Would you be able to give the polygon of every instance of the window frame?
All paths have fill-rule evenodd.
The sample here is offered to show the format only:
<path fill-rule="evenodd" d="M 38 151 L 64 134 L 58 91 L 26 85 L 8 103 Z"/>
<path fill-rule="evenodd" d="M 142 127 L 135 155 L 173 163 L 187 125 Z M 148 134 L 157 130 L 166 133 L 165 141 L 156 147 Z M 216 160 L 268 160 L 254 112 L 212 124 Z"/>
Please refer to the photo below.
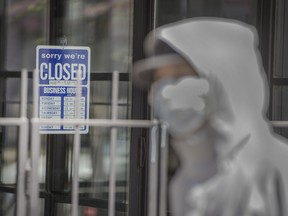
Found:
<path fill-rule="evenodd" d="M 139 155 L 144 152 L 139 153 L 139 138 L 148 136 L 144 129 L 132 129 L 131 135 L 129 173 L 130 171 L 129 186 L 129 204 L 117 202 L 115 206 L 116 210 L 127 212 L 131 215 L 145 215 L 146 203 L 145 199 L 146 195 L 146 188 L 141 185 L 147 185 L 146 178 L 143 182 L 143 178 L 147 174 L 147 163 L 142 166 L 135 165 L 133 161 L 138 161 Z M 71 204 L 71 193 L 53 193 L 52 184 L 59 184 L 58 187 L 61 187 L 61 178 L 51 179 L 51 173 L 56 169 L 66 170 L 59 162 L 67 152 L 68 148 L 65 145 L 59 146 L 59 139 L 65 140 L 65 135 L 59 136 L 51 135 L 47 135 L 47 154 L 45 190 L 40 192 L 40 198 L 43 198 L 45 203 L 44 212 L 44 216 L 54 216 L 56 213 L 56 207 L 57 203 Z M 133 57 L 133 61 L 143 57 L 143 50 L 142 46 L 144 38 L 151 29 L 151 21 L 154 16 L 147 16 L 147 11 L 152 11 L 153 0 L 146 1 L 142 0 L 140 1 L 134 1 L 133 10 L 133 31 L 132 35 L 133 41 L 132 49 Z M 63 35 L 62 28 L 63 24 L 61 21 L 64 14 L 65 1 L 49 0 L 48 11 L 49 20 L 48 33 L 49 31 L 48 39 L 50 45 L 57 45 L 57 39 Z M 149 111 L 147 107 L 147 103 L 146 99 L 147 93 L 137 89 L 133 85 L 132 89 L 131 110 L 132 119 L 147 119 Z M 79 196 L 79 205 L 85 206 L 108 209 L 108 200 L 98 199 Z M 112 81 L 112 72 L 91 72 L 90 77 L 90 81 Z M 9 71 L 0 69 L 0 83 L 4 83 L 7 78 L 21 78 L 21 71 Z M 5 5 L 6 1 L 3 1 L 3 5 L 0 6 L 0 30 L 5 30 Z M 12 187 L 6 185 L 0 185 L 0 192 L 16 194 L 16 185 Z M 119 74 L 119 80 L 132 83 L 131 76 L 128 72 Z M 5 49 L 0 49 L 0 64 L 0 68 L 4 68 L 5 60 Z M 0 47 L 6 47 L 5 34 L 0 34 Z M 0 95 L 5 95 L 4 89 L 4 85 L 0 85 Z M 0 105 L 4 107 L 5 99 L 1 97 Z M 28 78 L 32 80 L 32 71 L 28 71 Z M 59 163 L 52 163 L 56 166 L 50 164 L 53 160 Z M 55 154 L 55 152 L 61 152 L 61 154 Z M 2 14 L 1 9 L 4 9 Z M 2 54 L 1 50 L 4 50 Z"/>

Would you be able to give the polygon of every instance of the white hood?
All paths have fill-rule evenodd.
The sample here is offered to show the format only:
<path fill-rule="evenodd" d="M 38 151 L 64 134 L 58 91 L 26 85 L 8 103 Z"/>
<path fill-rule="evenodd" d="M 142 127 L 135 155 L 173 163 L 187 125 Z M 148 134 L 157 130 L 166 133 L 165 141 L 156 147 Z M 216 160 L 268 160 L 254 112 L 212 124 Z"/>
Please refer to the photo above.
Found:
<path fill-rule="evenodd" d="M 215 76 L 222 84 L 228 96 L 234 111 L 239 115 L 246 110 L 245 116 L 252 112 L 253 118 L 261 116 L 263 119 L 263 111 L 266 111 L 266 105 L 268 93 L 267 87 L 263 77 L 264 73 L 260 56 L 258 49 L 258 39 L 256 31 L 252 26 L 233 20 L 209 18 L 201 19 L 191 19 L 158 29 L 149 36 L 146 42 L 146 51 L 148 54 L 153 52 L 153 41 L 160 39 L 165 42 L 174 49 L 194 66 L 200 75 L 204 77 Z"/>
<path fill-rule="evenodd" d="M 231 142 L 230 151 L 238 150 L 234 145 L 244 141 L 247 142 L 246 146 L 239 156 L 239 163 L 245 172 L 245 176 L 253 182 L 260 183 L 265 181 L 263 173 L 268 173 L 269 178 L 274 179 L 270 168 L 276 166 L 282 177 L 285 190 L 288 194 L 288 177 L 287 162 L 288 154 L 287 147 L 280 139 L 276 139 L 267 121 L 266 116 L 268 97 L 268 87 L 258 47 L 258 37 L 256 31 L 252 26 L 233 20 L 214 18 L 194 18 L 158 28 L 148 36 L 145 43 L 146 54 L 153 57 L 156 41 L 160 40 L 166 43 L 189 62 L 197 71 L 200 77 L 207 79 L 210 85 L 209 103 L 207 107 L 211 107 L 211 113 L 210 120 L 217 122 L 225 122 L 219 128 L 227 128 L 231 136 Z M 150 70 L 150 76 L 153 69 L 148 67 L 139 67 L 137 72 L 141 73 L 140 68 Z M 145 78 L 145 71 L 139 77 Z M 287 208 L 286 204 L 282 204 L 284 208 Z M 267 197 L 263 191 L 263 197 Z"/>
<path fill-rule="evenodd" d="M 259 131 L 267 132 L 267 126 L 264 122 L 267 105 L 268 89 L 264 77 L 264 72 L 258 48 L 258 39 L 256 31 L 252 26 L 233 20 L 210 18 L 193 18 L 159 28 L 148 36 L 145 43 L 146 53 L 151 56 L 154 52 L 155 42 L 160 39 L 169 45 L 179 54 L 189 61 L 194 68 L 196 69 L 200 76 L 210 81 L 210 85 L 214 85 L 213 97 L 217 98 L 212 106 L 217 109 L 216 119 L 221 115 L 229 121 L 233 121 L 234 142 L 238 142 L 248 133 L 252 135 L 251 140 L 256 131 L 260 137 Z M 224 112 L 218 111 L 223 110 Z"/>

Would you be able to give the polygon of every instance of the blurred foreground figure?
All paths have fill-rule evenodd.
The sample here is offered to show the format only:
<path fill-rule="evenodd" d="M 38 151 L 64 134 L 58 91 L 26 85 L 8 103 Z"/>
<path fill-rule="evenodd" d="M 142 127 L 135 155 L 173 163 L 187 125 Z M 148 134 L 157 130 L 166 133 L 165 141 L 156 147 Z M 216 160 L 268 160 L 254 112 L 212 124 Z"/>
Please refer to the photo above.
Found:
<path fill-rule="evenodd" d="M 268 100 L 268 91 L 264 72 L 258 48 L 258 37 L 254 28 L 238 21 L 224 19 L 204 18 L 200 19 L 190 19 L 162 27 L 151 33 L 146 40 L 145 47 L 148 58 L 135 64 L 135 80 L 137 85 L 148 86 L 152 84 L 150 94 L 150 102 L 156 117 L 168 124 L 172 145 L 179 158 L 181 164 L 169 186 L 169 199 L 173 215 L 178 216 L 284 216 L 288 215 L 287 195 L 288 191 L 288 148 L 285 140 L 275 135 L 265 116 Z"/>

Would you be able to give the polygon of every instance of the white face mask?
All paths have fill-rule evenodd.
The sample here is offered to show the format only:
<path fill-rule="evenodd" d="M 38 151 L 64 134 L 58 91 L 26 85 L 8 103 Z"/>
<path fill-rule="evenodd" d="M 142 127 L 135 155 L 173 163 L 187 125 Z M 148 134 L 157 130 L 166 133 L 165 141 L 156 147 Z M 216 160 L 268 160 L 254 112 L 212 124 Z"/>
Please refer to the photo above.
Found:
<path fill-rule="evenodd" d="M 161 120 L 167 122 L 169 125 L 169 129 L 171 134 L 176 137 L 181 136 L 194 132 L 201 127 L 205 123 L 207 111 L 206 108 L 206 96 L 209 91 L 209 85 L 208 81 L 202 78 L 191 76 L 186 76 L 180 79 L 166 78 L 154 83 L 152 86 L 153 101 L 151 101 L 154 108 L 155 115 Z"/>
<path fill-rule="evenodd" d="M 231 110 L 224 91 L 221 87 L 217 80 L 210 77 L 209 82 L 205 79 L 192 76 L 186 76 L 180 79 L 167 78 L 159 80 L 152 85 L 152 92 L 150 96 L 150 102 L 154 110 L 156 117 L 169 125 L 169 131 L 173 138 L 180 142 L 183 142 L 188 144 L 199 143 L 199 141 L 195 142 L 195 139 L 206 142 L 212 142 L 212 144 L 216 144 L 217 152 L 223 157 L 230 157 L 238 149 L 249 140 L 249 133 L 242 134 L 238 137 L 234 137 L 233 126 L 233 118 Z M 231 148 L 227 147 L 230 143 Z"/>

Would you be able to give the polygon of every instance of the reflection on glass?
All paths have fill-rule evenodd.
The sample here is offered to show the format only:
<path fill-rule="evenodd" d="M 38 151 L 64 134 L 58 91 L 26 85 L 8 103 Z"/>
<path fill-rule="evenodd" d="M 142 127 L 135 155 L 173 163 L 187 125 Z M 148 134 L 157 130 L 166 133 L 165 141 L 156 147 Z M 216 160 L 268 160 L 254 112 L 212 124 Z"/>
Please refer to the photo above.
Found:
<path fill-rule="evenodd" d="M 131 61 L 131 1 L 129 0 L 112 0 L 97 1 L 85 0 L 81 1 L 77 0 L 68 0 L 65 9 L 65 14 L 63 32 L 67 39 L 69 45 L 74 45 L 89 46 L 91 49 L 91 71 L 112 72 L 113 70 L 117 70 L 121 72 L 128 72 L 129 65 Z"/>
<path fill-rule="evenodd" d="M 103 199 L 108 199 L 110 159 L 110 128 L 96 127 L 90 126 L 88 134 L 81 135 L 81 144 L 79 164 L 80 197 L 85 197 Z M 118 128 L 118 134 L 116 156 L 116 202 L 127 203 L 128 201 L 128 190 L 129 168 L 129 160 L 130 128 Z M 90 107 L 90 118 L 95 119 L 111 119 L 111 81 L 92 81 L 91 84 Z M 73 135 L 65 135 L 65 147 L 67 152 L 67 174 L 63 169 L 61 172 L 62 179 L 69 177 L 69 182 L 64 182 L 65 186 L 58 188 L 57 186 L 57 192 L 71 192 L 72 172 Z M 120 82 L 119 90 L 118 113 L 118 119 L 125 119 L 129 118 L 130 108 L 128 94 L 129 87 L 128 82 Z M 46 158 L 46 152 L 44 151 L 43 157 Z M 62 135 L 53 135 L 56 137 Z M 59 142 L 55 144 L 59 146 Z M 59 172 L 60 175 L 60 170 L 56 170 Z"/>
<path fill-rule="evenodd" d="M 87 196 L 95 198 L 104 199 L 108 199 L 109 184 L 110 156 L 110 129 L 96 128 L 89 132 L 91 133 L 88 141 L 90 141 L 90 146 L 82 147 L 81 151 L 82 157 L 82 163 L 80 160 L 80 168 L 79 172 L 81 181 L 87 184 L 80 184 L 81 189 L 80 190 L 81 196 Z M 116 202 L 127 203 L 128 186 L 127 184 L 129 172 L 129 138 L 130 134 L 128 129 L 118 129 L 118 135 L 116 153 L 117 151 L 115 162 L 116 160 Z M 88 180 L 88 174 L 88 169 L 90 175 Z M 91 169 L 87 168 L 92 165 Z M 86 161 L 86 164 L 83 163 Z"/>
<path fill-rule="evenodd" d="M 0 215 L 7 216 L 11 216 L 15 215 L 15 209 L 16 205 L 15 204 L 16 198 L 15 194 L 7 193 L 0 193 Z"/>
<path fill-rule="evenodd" d="M 91 50 L 91 72 L 110 72 L 116 70 L 127 73 L 131 65 L 132 0 L 104 0 L 100 1 L 88 0 L 65 0 L 62 9 L 56 9 L 62 12 L 61 17 L 57 17 L 60 30 L 67 39 L 67 45 L 89 46 Z M 58 34 L 58 32 L 48 32 L 49 18 L 50 24 L 55 22 L 54 17 L 48 17 L 49 11 L 48 5 L 52 2 L 48 0 L 5 0 L 5 30 L 6 46 L 4 50 L 5 63 L 3 67 L 7 70 L 20 70 L 25 67 L 31 71 L 35 66 L 35 51 L 38 44 L 49 45 L 48 34 Z M 80 182 L 80 197 L 107 199 L 108 195 L 109 175 L 110 133 L 109 128 L 102 128 L 90 127 L 89 133 L 81 136 L 81 144 L 79 178 Z M 65 187 L 56 192 L 63 193 L 70 192 L 67 188 L 71 190 L 73 135 L 41 135 L 41 152 L 39 164 L 39 179 L 43 190 L 44 183 L 52 191 L 54 180 L 52 174 L 57 174 L 65 179 Z M 0 179 L 3 184 L 16 184 L 16 169 L 17 159 L 18 131 L 17 127 L 1 127 L 1 166 Z M 116 202 L 127 203 L 129 171 L 129 159 L 130 129 L 124 129 L 118 130 L 118 136 L 116 166 L 116 185 Z M 111 81 L 92 81 L 90 95 L 90 118 L 105 119 L 111 119 Z M 3 100 L 4 108 L 1 117 L 20 117 L 20 78 L 6 78 L 5 83 L 5 96 Z M 130 116 L 130 100 L 129 96 L 131 88 L 131 82 L 120 82 L 118 108 L 118 118 L 127 120 Z M 66 164 L 57 168 L 57 161 L 52 161 L 53 156 L 50 148 L 52 144 L 61 148 Z M 32 100 L 32 83 L 29 79 L 28 111 L 28 117 L 31 118 Z M 106 211 L 98 210 L 98 215 L 106 215 Z M 46 182 L 45 176 L 46 172 L 51 174 L 47 179 L 51 182 Z M 71 179 L 68 183 L 66 179 Z"/>
<path fill-rule="evenodd" d="M 108 195 L 110 156 L 110 128 L 90 127 L 88 135 L 82 135 L 81 146 L 80 167 L 79 172 L 80 182 L 80 196 L 85 196 L 103 199 L 108 199 Z M 130 130 L 127 128 L 119 128 L 118 131 L 116 165 L 116 200 L 123 203 L 127 203 L 128 186 L 127 182 L 129 178 L 129 156 Z M 100 81 L 96 81 L 91 83 L 90 112 L 90 118 L 103 119 L 111 119 L 111 82 Z M 130 110 L 128 95 L 128 89 L 129 87 L 128 82 L 120 82 L 119 90 L 118 113 L 118 119 L 125 119 L 129 118 L 129 108 Z"/>
<path fill-rule="evenodd" d="M 78 211 L 78 215 L 81 216 L 108 216 L 108 211 L 104 209 L 91 207 L 87 206 L 79 206 Z M 60 203 L 57 204 L 57 210 L 56 208 L 57 213 L 56 216 L 71 215 L 72 213 L 72 205 L 68 204 Z M 115 216 L 125 216 L 125 213 L 117 211 L 115 212 Z"/>
<path fill-rule="evenodd" d="M 252 0 L 249 1 L 245 0 L 236 0 L 238 1 L 230 0 L 189 0 L 173 1 L 157 0 L 157 5 L 156 20 L 157 26 L 159 26 L 179 20 L 186 18 L 195 17 L 201 17 L 205 16 L 212 17 L 219 17 L 230 18 L 243 21 L 256 26 L 257 16 L 257 6 L 258 0 Z"/>
<path fill-rule="evenodd" d="M 17 156 L 18 138 L 19 130 L 17 126 L 11 127 L 6 127 L 2 126 L 0 132 L 0 144 L 1 152 L 0 157 L 1 161 L 0 174 L 1 184 L 16 184 L 17 162 Z M 20 78 L 7 78 L 5 88 L 5 96 L 3 99 L 4 104 L 3 113 L 1 113 L 1 117 L 9 117 L 18 118 L 20 115 Z M 42 184 L 45 180 L 46 164 L 46 158 L 45 153 L 47 136 L 43 135 L 41 137 L 41 151 L 39 165 L 39 179 Z M 28 85 L 29 90 L 28 92 L 30 97 L 28 97 L 27 115 L 30 119 L 32 112 L 32 100 L 31 96 L 32 92 L 32 83 L 30 79 Z"/>
<path fill-rule="evenodd" d="M 13 216 L 15 215 L 16 205 L 16 195 L 11 193 L 2 193 L 1 191 L 0 196 L 0 215 L 3 216 Z M 42 199 L 40 199 L 40 214 L 38 215 L 44 215 L 44 200 Z"/>
<path fill-rule="evenodd" d="M 286 58 L 287 60 L 288 54 L 288 24 L 286 20 L 288 19 L 288 15 L 287 11 L 288 9 L 287 2 L 284 0 L 279 0 L 281 1 L 277 1 L 277 6 L 275 9 L 275 21 L 274 25 L 275 25 L 273 33 L 273 74 L 275 78 L 288 78 L 288 64 Z"/>
<path fill-rule="evenodd" d="M 6 30 L 6 64 L 5 69 L 10 70 L 21 70 L 22 68 L 26 68 L 31 69 L 35 68 L 35 61 L 36 57 L 35 53 L 36 46 L 39 44 L 47 44 L 47 36 L 45 28 L 47 27 L 47 20 L 46 16 L 47 8 L 47 0 L 6 0 Z"/>
<path fill-rule="evenodd" d="M 19 131 L 18 127 L 14 126 L 4 127 L 3 125 L 1 132 L 0 142 L 1 144 L 1 152 L 0 156 L 1 160 L 1 167 L 0 172 L 1 184 L 5 184 L 12 185 L 16 184 L 17 161 L 17 157 L 18 135 Z M 5 87 L 5 94 L 3 100 L 4 104 L 2 116 L 5 117 L 19 117 L 20 113 L 20 107 L 19 98 L 20 92 L 19 83 L 20 85 L 19 79 L 7 79 Z"/>
<path fill-rule="evenodd" d="M 288 106 L 288 87 L 284 86 L 274 86 L 273 89 L 273 97 L 272 95 L 273 100 L 272 105 L 273 105 L 272 110 L 272 120 L 281 121 L 281 120 L 286 121 L 288 120 L 288 112 L 287 114 Z M 274 128 L 274 131 L 280 134 L 285 137 L 288 137 L 288 128 Z"/>
<path fill-rule="evenodd" d="M 14 135 L 19 133 L 18 132 L 18 128 L 16 127 L 3 127 L 3 131 L 1 139 L 1 167 L 0 174 L 1 180 L 1 184 L 10 184 L 8 185 L 16 184 L 17 161 L 17 155 L 18 137 Z"/>
<path fill-rule="evenodd" d="M 90 94 L 91 92 L 90 101 L 90 102 L 100 104 L 104 104 L 111 103 L 112 85 L 111 81 L 91 81 Z M 128 105 L 129 101 L 128 102 L 129 96 L 129 82 L 120 82 L 119 89 L 119 94 L 118 99 L 119 97 L 118 104 L 119 106 L 124 105 Z"/>
<path fill-rule="evenodd" d="M 2 127 L 1 140 L 0 139 L 1 147 L 1 151 L 0 158 L 1 162 L 0 171 L 0 184 L 5 185 L 11 185 L 15 186 L 15 185 L 17 181 L 16 179 L 17 175 L 17 165 L 18 153 L 17 149 L 18 145 L 18 137 L 19 129 L 16 127 Z M 44 136 L 42 136 L 41 139 L 41 149 L 39 161 L 39 169 L 38 171 L 40 184 L 45 182 L 46 162 L 46 140 Z"/>

